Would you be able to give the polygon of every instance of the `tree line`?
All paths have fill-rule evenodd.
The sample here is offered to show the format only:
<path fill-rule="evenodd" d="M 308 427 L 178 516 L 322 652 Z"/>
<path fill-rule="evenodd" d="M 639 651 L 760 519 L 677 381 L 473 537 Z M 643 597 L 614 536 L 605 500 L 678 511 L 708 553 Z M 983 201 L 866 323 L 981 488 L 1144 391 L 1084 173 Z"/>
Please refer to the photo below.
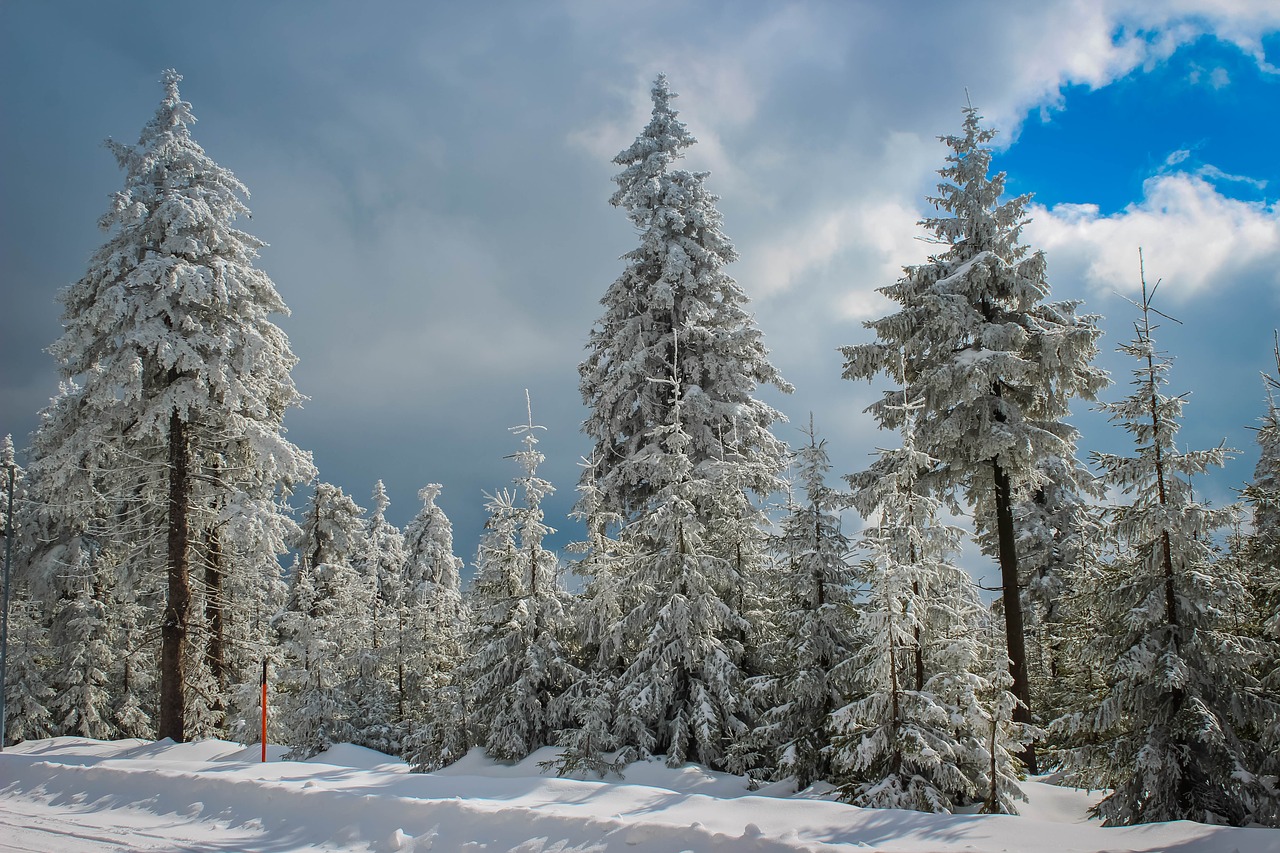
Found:
<path fill-rule="evenodd" d="M 387 494 L 378 482 L 368 511 L 337 487 L 320 481 L 295 521 L 289 499 L 318 476 L 309 454 L 284 438 L 284 414 L 299 401 L 289 340 L 270 318 L 288 309 L 255 261 L 262 242 L 237 228 L 247 190 L 196 143 L 176 71 L 165 72 L 161 104 L 134 146 L 109 143 L 126 178 L 100 223 L 109 236 L 81 279 L 61 292 L 63 334 L 50 348 L 64 379 L 32 436 L 24 470 L 6 439 L 2 463 L 14 476 L 15 523 L 4 531 L 17 556 L 4 663 L 8 741 L 50 736 L 271 739 L 303 758 L 345 741 L 404 756 L 423 771 L 445 766 L 476 746 L 505 761 L 553 744 L 558 773 L 622 774 L 630 760 L 695 761 L 762 781 L 831 784 L 853 804 L 946 812 L 977 803 L 987 812 L 1015 812 L 1023 776 L 1056 767 L 1070 783 L 1113 790 L 1097 808 L 1110 824 L 1186 819 L 1241 824 L 1280 822 L 1280 345 L 1257 433 L 1262 456 L 1239 505 L 1212 508 L 1197 499 L 1191 478 L 1224 461 L 1227 449 L 1183 450 L 1175 443 L 1185 399 L 1168 391 L 1171 359 L 1155 346 L 1160 314 L 1145 278 L 1135 312 L 1130 395 L 1098 403 L 1110 380 L 1096 365 L 1100 319 L 1051 296 L 1044 256 L 1020 242 L 1028 195 L 1007 199 L 978 110 L 966 107 L 923 227 L 938 252 L 881 290 L 895 310 L 866 324 L 875 339 L 842 349 L 845 378 L 889 383 L 867 412 L 900 443 L 833 487 L 826 443 L 810 420 L 805 443 L 791 449 L 771 431 L 784 416 L 757 398 L 760 385 L 791 389 L 770 361 L 744 293 L 725 270 L 737 257 L 703 173 L 678 168 L 691 137 L 664 76 L 654 82 L 652 119 L 616 162 L 614 204 L 632 220 L 640 240 L 605 293 L 578 376 L 592 452 L 582 462 L 575 513 L 586 533 L 568 561 L 548 548 L 539 431 L 531 406 L 518 438 L 513 483 L 486 496 L 488 518 L 467 590 L 436 484 L 421 490 L 422 509 L 402 532 L 386 520 Z M 1095 454 L 1086 466 L 1068 419 L 1072 400 L 1093 401 L 1134 439 L 1130 455 Z M 956 559 L 966 533 L 946 521 L 967 511 L 979 546 L 1000 564 L 1002 594 L 988 607 Z M 278 699 L 263 733 L 258 678 L 265 667 Z M 851 510 L 865 521 L 860 533 L 844 531 Z"/>

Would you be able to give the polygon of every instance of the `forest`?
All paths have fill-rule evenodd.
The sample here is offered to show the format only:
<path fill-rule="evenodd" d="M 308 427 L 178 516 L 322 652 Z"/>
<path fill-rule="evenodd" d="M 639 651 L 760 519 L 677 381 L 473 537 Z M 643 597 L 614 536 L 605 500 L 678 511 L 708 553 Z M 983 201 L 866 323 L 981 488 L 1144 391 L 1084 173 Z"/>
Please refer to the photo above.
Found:
<path fill-rule="evenodd" d="M 107 236 L 80 279 L 60 292 L 63 334 L 49 347 L 63 380 L 22 452 L 3 442 L 6 550 L 3 743 L 50 737 L 269 740 L 301 759 L 346 742 L 401 756 L 424 772 L 452 764 L 474 747 L 507 762 L 555 745 L 554 770 L 612 776 L 653 755 L 747 776 L 755 782 L 833 783 L 844 801 L 862 807 L 1016 814 L 1022 779 L 1054 769 L 1068 785 L 1110 791 L 1096 809 L 1110 826 L 1177 820 L 1280 827 L 1280 367 L 1257 383 L 1257 468 L 1235 504 L 1214 507 L 1198 498 L 1194 480 L 1233 451 L 1179 445 L 1185 405 L 1171 354 L 1159 349 L 1159 283 L 1142 280 L 1125 354 L 1133 371 L 1115 384 L 1098 365 L 1099 319 L 1078 302 L 1053 300 L 1043 253 L 1021 242 L 1028 196 L 1007 196 L 1004 174 L 991 172 L 993 132 L 973 105 L 946 144 L 932 216 L 919 223 L 935 254 L 881 289 L 894 311 L 865 325 L 875 338 L 831 354 L 850 383 L 889 383 L 867 412 L 887 447 L 864 471 L 835 472 L 814 422 L 794 448 L 774 434 L 783 417 L 757 393 L 791 388 L 771 362 L 746 294 L 727 271 L 738 260 L 704 173 L 679 168 L 694 143 L 663 75 L 653 83 L 651 121 L 620 154 L 611 203 L 630 219 L 638 240 L 603 293 L 578 376 L 591 452 L 582 462 L 574 513 L 585 534 L 564 556 L 551 549 L 534 410 L 512 430 L 512 482 L 487 494 L 485 533 L 478 543 L 456 543 L 435 483 L 422 486 L 422 508 L 403 530 L 390 523 L 381 482 L 366 507 L 321 478 L 308 451 L 287 440 L 283 419 L 300 401 L 289 340 L 273 319 L 289 309 L 256 261 L 263 242 L 237 227 L 248 215 L 246 187 L 196 143 L 176 71 L 165 71 L 159 107 L 134 144 L 108 143 L 125 178 L 100 222 Z M 1129 440 L 1127 454 L 1081 454 L 1071 404 L 1098 407 Z M 1000 568 L 1000 593 L 989 602 L 956 558 L 967 536 Z M 462 551 L 475 573 L 464 589 Z"/>

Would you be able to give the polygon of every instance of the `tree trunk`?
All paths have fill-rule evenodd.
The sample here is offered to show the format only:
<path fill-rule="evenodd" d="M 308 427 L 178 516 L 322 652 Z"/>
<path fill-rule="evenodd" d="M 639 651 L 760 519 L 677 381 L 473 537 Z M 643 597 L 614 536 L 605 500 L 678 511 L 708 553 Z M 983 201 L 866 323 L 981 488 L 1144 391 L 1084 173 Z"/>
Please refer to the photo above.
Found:
<path fill-rule="evenodd" d="M 184 698 L 185 675 L 183 657 L 190 603 L 189 564 L 189 525 L 190 479 L 186 425 L 175 410 L 171 415 L 169 431 L 169 473 L 167 560 L 167 599 L 162 626 L 161 677 L 158 737 L 180 742 L 185 741 Z"/>
<path fill-rule="evenodd" d="M 1010 674 L 1013 680 L 1012 692 L 1019 702 L 1013 713 L 1013 719 L 1018 722 L 1030 724 L 1032 720 L 1023 617 L 1019 581 L 1012 508 L 1012 497 L 1009 477 L 997 460 L 992 459 L 995 490 L 995 504 L 998 540 L 998 551 L 1003 593 L 1003 605 Z M 1020 757 L 1030 774 L 1038 773 L 1034 744 L 1029 742 Z"/>

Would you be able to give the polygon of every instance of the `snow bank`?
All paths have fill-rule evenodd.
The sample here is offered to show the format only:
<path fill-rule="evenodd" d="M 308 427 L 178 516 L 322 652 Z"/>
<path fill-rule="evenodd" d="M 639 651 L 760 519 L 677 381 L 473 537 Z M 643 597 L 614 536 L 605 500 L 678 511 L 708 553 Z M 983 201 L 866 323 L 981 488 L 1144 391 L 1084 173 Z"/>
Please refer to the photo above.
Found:
<path fill-rule="evenodd" d="M 1279 853 L 1280 831 L 1210 827 L 1185 822 L 1108 830 L 1085 818 L 1085 810 L 1097 797 L 1035 781 L 1027 785 L 1031 799 L 1024 816 L 937 816 L 889 810 L 865 810 L 819 799 L 762 795 L 747 791 L 743 780 L 690 765 L 673 770 L 656 761 L 632 764 L 621 781 L 555 778 L 538 769 L 554 752 L 546 749 L 517 764 L 498 764 L 474 751 L 448 770 L 414 775 L 398 759 L 344 744 L 307 762 L 282 761 L 277 747 L 266 764 L 257 763 L 257 749 L 217 740 L 177 745 L 170 742 L 104 742 L 62 738 L 17 745 L 0 754 L 0 849 L 68 853 L 109 850 L 316 851 L 517 851 L 521 853 L 673 853 L 677 851 L 810 851 L 874 849 L 899 853 L 1018 850 L 1068 853 L 1177 850 L 1181 853 Z"/>

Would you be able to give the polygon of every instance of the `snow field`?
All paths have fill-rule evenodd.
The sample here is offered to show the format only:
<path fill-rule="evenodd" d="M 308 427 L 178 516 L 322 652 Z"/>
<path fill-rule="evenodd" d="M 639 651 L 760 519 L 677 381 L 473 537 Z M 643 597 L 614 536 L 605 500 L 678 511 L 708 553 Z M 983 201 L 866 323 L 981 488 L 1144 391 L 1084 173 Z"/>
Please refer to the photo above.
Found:
<path fill-rule="evenodd" d="M 1180 853 L 1278 853 L 1280 830 L 1218 828 L 1185 822 L 1105 829 L 1084 813 L 1101 796 L 1029 780 L 1024 816 L 937 815 L 893 810 L 860 809 L 823 799 L 820 791 L 793 793 L 780 784 L 751 793 L 742 778 L 710 772 L 691 764 L 674 770 L 654 761 L 631 765 L 622 780 L 559 779 L 538 769 L 556 751 L 544 748 L 518 764 L 497 764 L 475 751 L 445 771 L 414 775 L 402 761 L 360 747 L 340 745 L 306 762 L 281 761 L 282 747 L 271 747 L 267 764 L 257 763 L 258 747 L 213 740 L 184 744 L 58 738 L 20 744 L 0 754 L 0 851 L 87 853 L 91 851 L 364 851 L 392 853 L 403 851 L 557 853 L 679 853 L 683 851 L 884 851 L 890 853 L 965 851 L 1043 851 L 1049 853 L 1176 850 Z"/>

